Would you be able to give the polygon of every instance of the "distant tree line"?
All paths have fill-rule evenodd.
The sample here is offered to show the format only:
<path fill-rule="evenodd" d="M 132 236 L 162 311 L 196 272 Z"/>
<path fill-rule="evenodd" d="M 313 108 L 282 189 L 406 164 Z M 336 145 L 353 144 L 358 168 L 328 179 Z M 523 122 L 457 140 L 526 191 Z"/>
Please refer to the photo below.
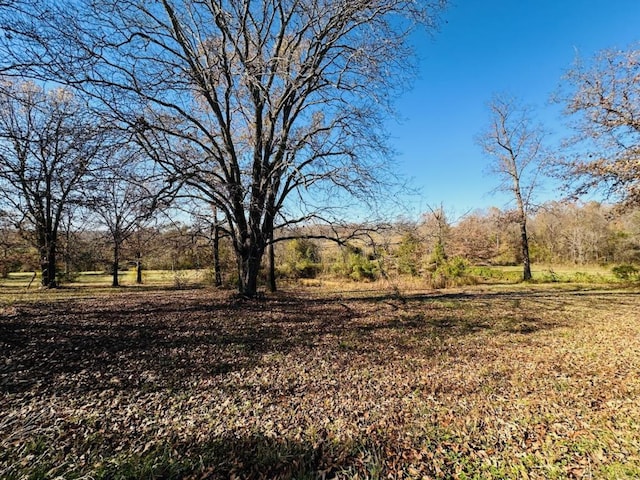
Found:
<path fill-rule="evenodd" d="M 309 225 L 292 232 L 275 232 L 290 239 L 276 243 L 274 273 L 280 279 L 334 278 L 359 281 L 405 277 L 421 278 L 436 286 L 444 286 L 473 267 L 514 265 L 522 264 L 519 213 L 495 208 L 471 213 L 452 223 L 440 207 L 424 214 L 418 222 L 400 221 L 359 234 L 342 243 L 318 238 L 330 236 L 323 225 Z M 130 271 L 133 277 L 142 276 L 142 269 L 178 271 L 186 269 L 202 269 L 208 271 L 211 284 L 234 286 L 238 281 L 232 244 L 228 237 L 222 236 L 214 249 L 214 227 L 203 223 L 201 218 L 193 216 L 183 223 L 172 221 L 136 229 L 121 242 L 119 265 L 113 263 L 113 237 L 108 229 L 71 231 L 60 240 L 59 270 L 62 281 L 73 281 L 75 273 L 83 271 Z M 549 202 L 529 217 L 531 262 L 538 265 L 609 265 L 640 264 L 640 209 L 634 209 L 623 213 L 611 206 L 598 203 Z M 19 229 L 5 219 L 0 225 L 2 242 L 0 246 L 0 274 L 7 276 L 10 272 L 35 270 L 38 265 L 38 252 Z M 269 273 L 269 262 L 265 259 L 259 274 L 264 283 Z"/>

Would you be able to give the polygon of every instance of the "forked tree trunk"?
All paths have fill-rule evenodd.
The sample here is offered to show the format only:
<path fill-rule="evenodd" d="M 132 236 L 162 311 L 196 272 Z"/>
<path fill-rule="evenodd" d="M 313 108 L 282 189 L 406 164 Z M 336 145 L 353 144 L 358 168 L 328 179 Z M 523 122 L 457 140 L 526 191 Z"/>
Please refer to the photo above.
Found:
<path fill-rule="evenodd" d="M 241 295 L 249 298 L 253 298 L 257 296 L 258 277 L 262 259 L 264 252 L 264 248 L 259 248 L 255 246 L 250 246 L 244 249 L 238 254 L 239 274 L 239 291 Z"/>

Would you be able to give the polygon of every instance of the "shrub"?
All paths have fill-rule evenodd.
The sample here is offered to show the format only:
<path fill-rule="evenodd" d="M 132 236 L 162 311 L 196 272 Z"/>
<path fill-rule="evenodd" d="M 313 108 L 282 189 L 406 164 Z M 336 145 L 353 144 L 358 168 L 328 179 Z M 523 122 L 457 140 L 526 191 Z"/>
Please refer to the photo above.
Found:
<path fill-rule="evenodd" d="M 356 281 L 367 280 L 374 280 L 378 278 L 379 270 L 377 263 L 362 255 L 352 253 L 349 256 L 349 260 L 348 265 L 350 270 L 349 277 Z"/>
<path fill-rule="evenodd" d="M 477 283 L 476 279 L 468 273 L 469 268 L 468 263 L 466 260 L 460 257 L 455 257 L 447 260 L 435 269 L 430 275 L 430 283 L 433 288 L 442 288 L 467 284 L 473 284 Z"/>
<path fill-rule="evenodd" d="M 407 274 L 413 276 L 418 276 L 420 273 L 421 260 L 424 253 L 424 249 L 422 241 L 413 233 L 409 232 L 403 236 L 396 252 L 396 254 L 398 265 L 398 272 L 401 274 Z"/>
<path fill-rule="evenodd" d="M 472 266 L 467 269 L 467 274 L 474 277 L 479 281 L 483 281 L 490 282 L 488 281 L 500 282 L 517 283 L 522 279 L 522 275 L 520 272 L 512 271 L 505 271 L 499 268 L 493 268 L 485 266 Z"/>
<path fill-rule="evenodd" d="M 356 247 L 348 247 L 348 253 L 340 260 L 333 265 L 332 269 L 334 274 L 357 281 L 369 281 L 376 280 L 380 274 L 380 268 L 379 263 L 374 257 L 365 255 L 362 250 Z"/>
<path fill-rule="evenodd" d="M 290 241 L 286 246 L 284 263 L 278 267 L 278 272 L 281 276 L 291 278 L 315 278 L 322 268 L 319 251 L 317 244 L 308 239 L 301 238 Z"/>
<path fill-rule="evenodd" d="M 620 280 L 627 281 L 636 281 L 640 280 L 640 273 L 638 269 L 634 265 L 628 264 L 621 264 L 612 268 L 612 272 L 615 277 Z"/>

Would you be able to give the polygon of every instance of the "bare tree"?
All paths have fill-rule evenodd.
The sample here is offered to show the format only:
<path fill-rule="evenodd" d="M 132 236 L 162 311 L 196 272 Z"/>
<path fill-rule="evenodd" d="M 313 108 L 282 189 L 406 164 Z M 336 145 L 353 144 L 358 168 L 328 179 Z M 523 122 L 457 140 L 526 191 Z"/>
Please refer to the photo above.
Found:
<path fill-rule="evenodd" d="M 163 177 L 156 172 L 152 164 L 135 146 L 135 142 L 125 142 L 110 148 L 110 155 L 92 178 L 85 198 L 88 207 L 97 217 L 100 223 L 106 227 L 113 248 L 112 277 L 112 287 L 119 287 L 118 271 L 123 243 L 133 235 L 137 230 L 148 226 L 161 209 L 167 208 L 177 189 L 164 183 Z M 141 284 L 141 277 L 137 274 L 137 281 Z M 136 257 L 138 271 L 140 259 Z"/>
<path fill-rule="evenodd" d="M 577 192 L 583 194 L 599 187 L 604 187 L 606 193 L 620 201 L 622 205 L 628 207 L 640 205 L 640 48 L 636 46 L 625 50 L 608 50 L 600 53 L 588 65 L 578 61 L 566 76 L 568 91 L 562 94 L 561 98 L 566 104 L 566 113 L 577 120 L 576 124 L 581 142 L 587 141 L 586 148 L 581 149 L 576 160 L 569 162 L 569 175 L 579 181 Z"/>
<path fill-rule="evenodd" d="M 195 202 L 188 211 L 192 218 L 192 227 L 199 237 L 203 237 L 211 247 L 211 259 L 213 270 L 213 284 L 217 287 L 221 287 L 223 283 L 222 267 L 220 255 L 220 249 L 223 233 L 225 221 L 220 216 L 215 205 L 199 202 Z"/>
<path fill-rule="evenodd" d="M 463 216 L 452 228 L 451 250 L 454 255 L 460 256 L 475 263 L 485 264 L 493 258 L 497 256 L 497 233 L 493 227 L 493 223 L 489 213 L 484 211 L 475 211 L 470 214 Z"/>
<path fill-rule="evenodd" d="M 287 223 L 305 219 L 330 199 L 344 201 L 339 192 L 355 195 L 364 194 L 381 179 L 381 169 L 389 164 L 382 125 L 394 94 L 404 87 L 412 68 L 408 35 L 418 23 L 431 27 L 437 11 L 446 0 L 290 0 L 228 1 L 163 0 L 152 3 L 140 0 L 43 2 L 37 13 L 26 16 L 12 12 L 11 22 L 4 21 L 12 37 L 4 42 L 5 63 L 37 76 L 45 74 L 87 90 L 103 101 L 118 119 L 137 129 L 140 141 L 151 146 L 165 145 L 157 159 L 168 171 L 182 179 L 216 207 L 225 218 L 237 258 L 241 292 L 249 297 L 256 294 L 258 272 L 277 217 L 286 215 Z"/>
<path fill-rule="evenodd" d="M 512 192 L 516 205 L 516 213 L 520 231 L 520 243 L 523 265 L 523 280 L 531 280 L 531 272 L 527 226 L 527 218 L 532 208 L 532 197 L 547 159 L 543 146 L 544 131 L 542 127 L 533 123 L 531 109 L 522 105 L 515 99 L 507 95 L 493 97 L 489 104 L 491 118 L 489 127 L 477 138 L 477 142 L 490 161 L 490 170 L 502 181 L 497 189 Z"/>
<path fill-rule="evenodd" d="M 0 200 L 14 216 L 15 223 L 23 232 L 30 233 L 39 252 L 43 287 L 56 287 L 56 260 L 58 233 L 64 211 L 69 205 L 79 201 L 80 188 L 92 163 L 101 151 L 100 135 L 86 107 L 66 89 L 58 88 L 48 91 L 44 87 L 28 82 L 15 83 L 3 82 L 0 97 Z"/>

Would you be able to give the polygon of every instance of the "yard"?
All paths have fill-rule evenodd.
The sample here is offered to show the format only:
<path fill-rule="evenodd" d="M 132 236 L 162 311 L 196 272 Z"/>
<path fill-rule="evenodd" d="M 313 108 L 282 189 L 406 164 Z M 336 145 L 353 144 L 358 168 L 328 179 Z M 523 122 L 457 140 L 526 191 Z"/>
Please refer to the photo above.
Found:
<path fill-rule="evenodd" d="M 640 478 L 640 297 L 638 289 L 554 284 L 542 285 L 473 286 L 461 289 L 404 293 L 362 290 L 338 293 L 322 287 L 297 288 L 251 301 L 237 299 L 230 293 L 211 289 L 127 288 L 116 291 L 88 287 L 16 296 L 7 287 L 0 292 L 0 478 L 417 478 Z"/>

